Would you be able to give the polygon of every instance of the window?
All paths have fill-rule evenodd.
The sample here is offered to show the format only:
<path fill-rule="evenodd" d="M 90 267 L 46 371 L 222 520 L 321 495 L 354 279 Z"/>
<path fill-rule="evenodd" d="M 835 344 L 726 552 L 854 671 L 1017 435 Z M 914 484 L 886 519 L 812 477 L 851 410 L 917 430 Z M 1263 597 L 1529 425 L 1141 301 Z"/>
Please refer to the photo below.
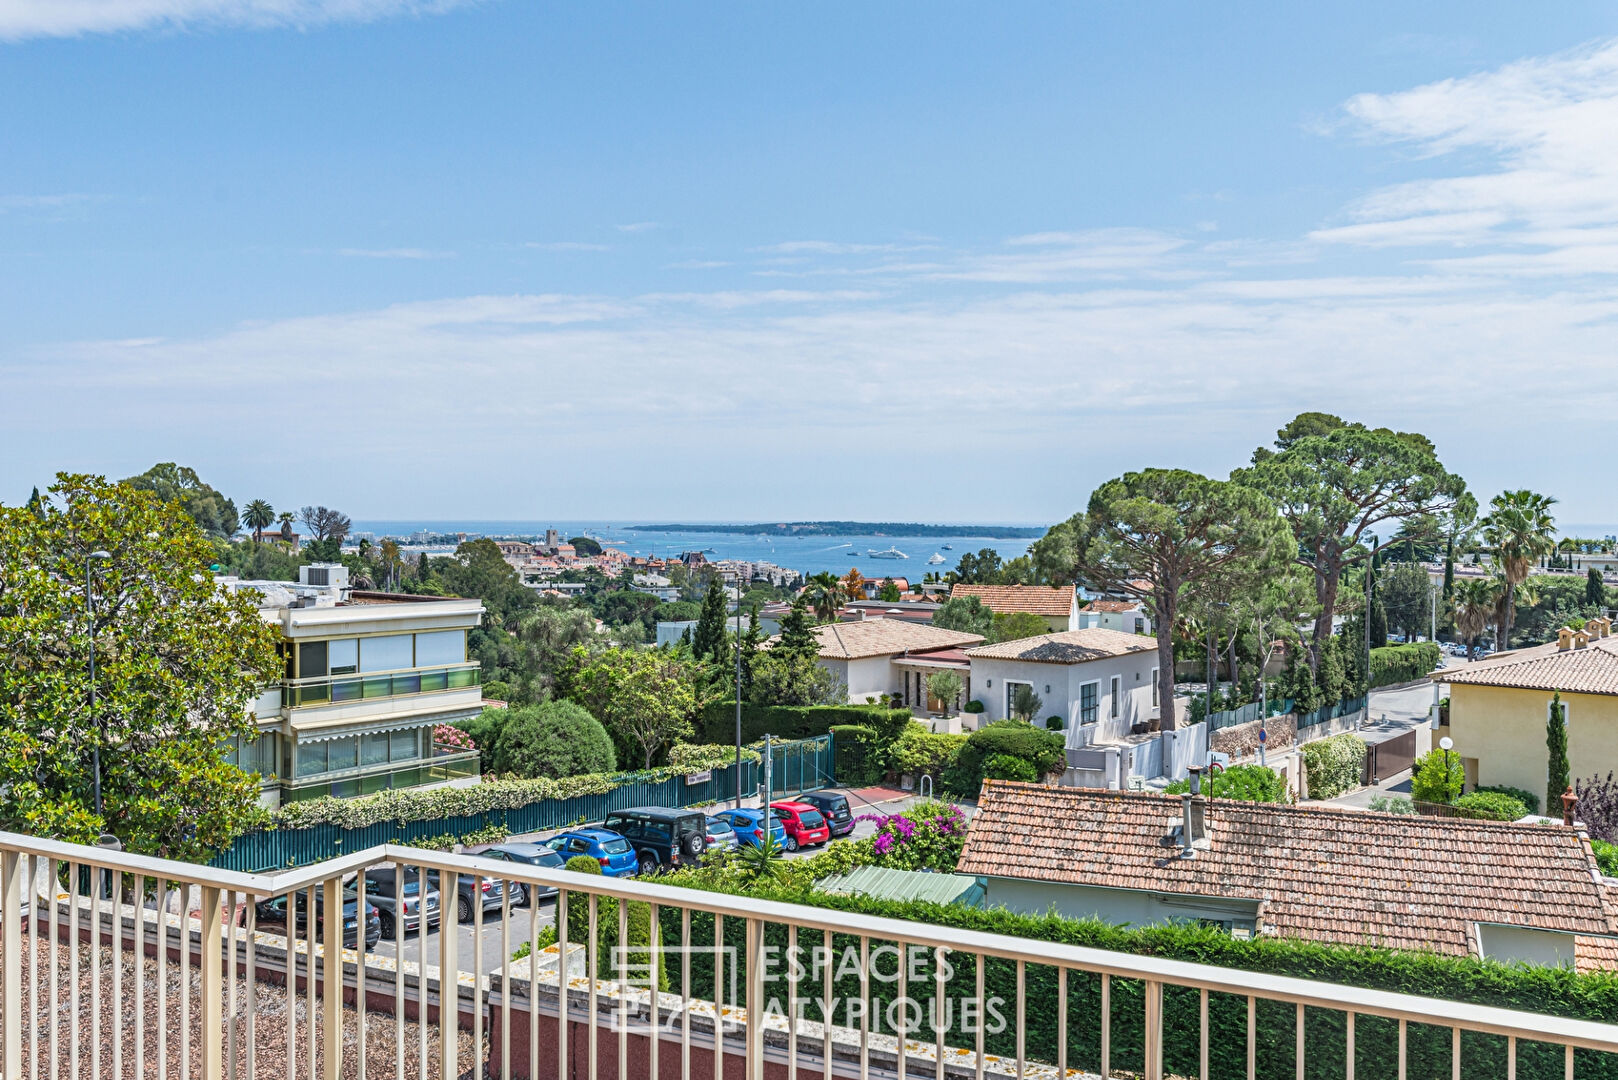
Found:
<path fill-rule="evenodd" d="M 329 673 L 333 675 L 352 674 L 358 672 L 358 640 L 354 638 L 334 640 L 327 642 Z"/>
<path fill-rule="evenodd" d="M 1120 676 L 1114 675 L 1110 681 L 1110 706 L 1109 717 L 1115 719 L 1120 717 L 1122 693 Z"/>
<path fill-rule="evenodd" d="M 389 735 L 391 760 L 395 762 L 414 760 L 419 756 L 420 737 L 417 729 L 392 731 Z"/>
<path fill-rule="evenodd" d="M 1005 698 L 1005 715 L 1009 718 L 1017 715 L 1014 704 L 1018 688 L 1026 687 L 1032 692 L 1034 684 L 1010 680 L 1004 680 Z"/>
<path fill-rule="evenodd" d="M 1095 723 L 1099 720 L 1099 705 L 1100 683 L 1095 681 L 1085 683 L 1080 685 L 1079 705 L 1080 723 L 1084 725 Z"/>
<path fill-rule="evenodd" d="M 413 635 L 404 634 L 362 638 L 359 642 L 359 663 L 361 672 L 375 672 L 407 669 L 414 666 L 413 645 Z"/>
<path fill-rule="evenodd" d="M 326 771 L 326 742 L 298 744 L 297 753 L 296 775 L 300 777 L 315 775 Z"/>
<path fill-rule="evenodd" d="M 1141 635 L 1145 633 L 1145 622 L 1143 618 L 1137 617 L 1134 620 L 1134 634 Z M 1374 588 L 1375 582 L 1373 577 L 1373 599 L 1374 597 Z"/>
<path fill-rule="evenodd" d="M 466 639 L 464 630 L 416 633 L 414 666 L 421 667 L 462 663 L 466 661 Z"/>
<path fill-rule="evenodd" d="M 328 674 L 328 654 L 327 641 L 301 643 L 299 647 L 299 678 L 323 677 Z"/>
<path fill-rule="evenodd" d="M 390 733 L 383 732 L 367 734 L 363 738 L 362 756 L 361 764 L 366 766 L 379 765 L 388 763 L 390 755 Z"/>

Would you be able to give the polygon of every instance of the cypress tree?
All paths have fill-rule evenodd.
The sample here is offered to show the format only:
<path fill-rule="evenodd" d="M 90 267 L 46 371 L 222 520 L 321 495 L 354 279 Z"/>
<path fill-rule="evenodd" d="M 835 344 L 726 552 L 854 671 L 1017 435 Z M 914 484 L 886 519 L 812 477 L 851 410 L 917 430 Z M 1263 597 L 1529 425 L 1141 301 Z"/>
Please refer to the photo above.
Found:
<path fill-rule="evenodd" d="M 1388 630 L 1387 615 L 1382 601 L 1378 598 L 1372 602 L 1370 614 L 1370 647 L 1374 649 L 1386 647 Z"/>
<path fill-rule="evenodd" d="M 794 655 L 815 658 L 819 653 L 819 643 L 811 628 L 811 621 L 806 600 L 801 593 L 794 601 L 791 609 L 782 621 L 780 635 L 774 649 L 788 656 Z"/>
<path fill-rule="evenodd" d="M 1447 600 L 1452 596 L 1454 581 L 1454 542 L 1452 536 L 1447 542 L 1444 572 L 1443 589 L 1443 596 Z"/>
<path fill-rule="evenodd" d="M 1550 706 L 1547 725 L 1548 769 L 1545 809 L 1548 815 L 1561 805 L 1560 798 L 1570 785 L 1570 769 L 1567 754 L 1568 738 L 1565 720 L 1565 711 L 1557 691 Z"/>
<path fill-rule="evenodd" d="M 716 573 L 710 579 L 698 620 L 692 635 L 693 652 L 699 660 L 722 661 L 726 635 L 725 627 L 726 605 L 723 587 L 719 577 Z"/>
<path fill-rule="evenodd" d="M 25 507 L 37 517 L 44 518 L 44 510 L 43 501 L 38 490 L 37 486 L 34 486 L 30 497 Z"/>
<path fill-rule="evenodd" d="M 418 576 L 421 580 L 425 581 L 430 575 L 429 559 L 428 555 L 425 551 L 421 553 L 418 562 Z"/>
<path fill-rule="evenodd" d="M 1591 567 L 1587 573 L 1585 592 L 1585 605 L 1599 609 L 1604 609 L 1606 605 L 1606 596 L 1602 573 L 1596 567 Z"/>

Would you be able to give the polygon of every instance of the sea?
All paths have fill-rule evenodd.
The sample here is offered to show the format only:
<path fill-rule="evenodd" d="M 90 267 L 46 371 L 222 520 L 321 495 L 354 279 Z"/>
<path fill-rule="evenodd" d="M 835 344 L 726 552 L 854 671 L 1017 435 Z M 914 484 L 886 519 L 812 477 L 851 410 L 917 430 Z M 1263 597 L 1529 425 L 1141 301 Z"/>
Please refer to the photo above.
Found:
<path fill-rule="evenodd" d="M 584 521 L 497 521 L 355 520 L 350 537 L 408 537 L 419 532 L 437 535 L 462 533 L 499 538 L 542 538 L 547 528 L 554 528 L 564 537 L 588 535 L 633 555 L 668 557 L 695 550 L 705 552 L 710 560 L 729 559 L 770 562 L 807 576 L 827 570 L 842 576 L 855 567 L 866 578 L 893 576 L 920 581 L 926 572 L 954 569 L 962 554 L 992 548 L 1004 561 L 1026 554 L 1032 539 L 992 539 L 972 531 L 972 526 L 962 526 L 959 534 L 921 537 L 867 536 L 765 536 L 722 532 L 656 532 L 627 528 L 636 522 Z M 900 559 L 872 559 L 867 553 L 896 547 L 908 557 Z M 927 563 L 935 552 L 943 558 L 942 563 Z"/>

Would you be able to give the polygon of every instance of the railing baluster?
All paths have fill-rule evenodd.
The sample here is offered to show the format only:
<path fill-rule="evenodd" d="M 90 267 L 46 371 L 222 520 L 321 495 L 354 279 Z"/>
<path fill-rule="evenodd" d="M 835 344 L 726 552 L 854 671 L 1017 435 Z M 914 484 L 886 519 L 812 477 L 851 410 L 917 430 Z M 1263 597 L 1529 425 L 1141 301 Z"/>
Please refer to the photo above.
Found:
<path fill-rule="evenodd" d="M 317 963 L 317 934 L 318 912 L 317 907 L 318 885 L 310 884 L 304 894 L 305 908 L 305 938 L 306 1018 L 307 1022 L 306 1043 L 307 1076 L 311 1080 L 315 1080 L 319 1074 L 319 1063 L 317 1031 L 317 985 L 320 973 Z"/>
<path fill-rule="evenodd" d="M 797 1049 L 798 1019 L 797 1013 L 798 981 L 797 976 L 798 952 L 797 925 L 789 923 L 787 927 L 788 932 L 787 959 L 787 1009 L 788 1019 L 787 1042 L 787 1080 L 797 1080 L 798 1074 Z"/>
<path fill-rule="evenodd" d="M 1247 999 L 1246 1032 L 1246 1073 L 1248 1080 L 1256 1080 L 1256 998 L 1250 994 Z"/>
<path fill-rule="evenodd" d="M 166 1080 L 167 1075 L 168 1039 L 167 996 L 168 930 L 167 912 L 168 900 L 168 881 L 153 877 L 157 937 L 156 998 L 157 1080 Z M 53 1080 L 55 1076 L 53 1063 Z"/>
<path fill-rule="evenodd" d="M 457 952 L 459 925 L 458 872 L 441 872 L 440 910 L 441 914 L 439 986 L 440 1080 L 447 1080 L 458 1075 L 458 959 Z M 481 909 L 480 876 L 472 875 L 470 890 L 472 907 Z M 453 900 L 452 906 L 446 908 L 443 901 L 446 896 Z"/>
<path fill-rule="evenodd" d="M 21 903 L 22 892 L 21 885 L 23 857 L 14 852 L 7 851 L 0 855 L 0 922 L 3 926 L 4 976 L 3 995 L 3 1053 L 0 1057 L 0 1068 L 7 1079 L 21 1075 L 22 1011 L 21 974 L 25 961 L 23 957 Z M 31 969 L 37 961 L 31 957 L 26 962 Z"/>
<path fill-rule="evenodd" d="M 713 1070 L 714 1080 L 723 1080 L 723 957 L 724 953 L 723 940 L 723 916 L 716 913 L 714 917 L 714 992 L 713 999 L 714 1013 Z M 590 1080 L 595 1080 L 593 1072 Z"/>
<path fill-rule="evenodd" d="M 122 1080 L 123 1023 L 122 1018 L 123 972 L 123 954 L 122 943 L 123 931 L 122 908 L 123 876 L 121 872 L 110 873 L 112 910 L 111 925 L 112 984 L 111 997 L 111 1048 L 112 1074 L 115 1080 Z"/>
<path fill-rule="evenodd" d="M 101 1061 L 102 1026 L 101 1022 L 102 1006 L 102 982 L 100 957 L 101 925 L 101 883 L 104 874 L 99 868 L 91 869 L 90 878 L 92 889 L 90 909 L 90 942 L 88 956 L 90 967 L 91 995 L 91 1074 L 98 1078 L 102 1076 Z"/>
<path fill-rule="evenodd" d="M 861 1015 L 859 1049 L 859 1080 L 869 1080 L 869 1035 L 870 1031 L 869 1018 L 870 1009 L 869 960 L 870 953 L 869 938 L 862 935 L 860 939 L 860 989 L 862 1006 Z"/>
<path fill-rule="evenodd" d="M 296 909 L 300 894 L 290 890 L 285 896 L 285 924 L 284 928 L 287 978 L 286 1007 L 286 1057 L 285 1062 L 286 1080 L 296 1080 L 296 1053 L 298 993 L 297 989 L 296 922 Z"/>
<path fill-rule="evenodd" d="M 1016 991 L 1017 995 L 1016 1014 L 1016 1076 L 1021 1080 L 1025 1073 L 1026 1059 L 1025 1047 L 1026 1017 L 1026 965 L 1024 960 L 1020 959 L 1016 961 Z"/>
<path fill-rule="evenodd" d="M 683 950 L 681 964 L 681 1080 L 690 1080 L 690 1062 L 691 970 L 695 955 L 691 947 L 691 908 L 681 907 L 681 946 Z"/>
<path fill-rule="evenodd" d="M 245 1073 L 248 1080 L 256 1080 L 255 1062 L 256 1056 L 256 899 L 253 894 L 247 894 L 244 899 L 246 963 L 244 980 L 246 996 L 245 1053 Z"/>
<path fill-rule="evenodd" d="M 502 1080 L 511 1080 L 510 1054 L 510 1008 L 511 990 L 510 983 L 511 951 L 509 937 L 510 915 L 510 882 L 508 881 L 502 895 L 502 905 L 500 935 L 501 949 L 501 1040 Z M 530 884 L 525 887 L 525 897 L 528 903 L 531 925 L 537 920 L 538 902 L 534 894 L 537 886 Z M 530 949 L 531 966 L 537 964 L 537 950 Z"/>
<path fill-rule="evenodd" d="M 1349 1011 L 1346 1015 L 1346 1047 L 1345 1080 L 1355 1080 L 1356 1059 L 1355 1048 L 1355 1012 Z"/>
<path fill-rule="evenodd" d="M 1574 1080 L 1574 1048 L 1571 1044 L 1564 1047 L 1564 1080 Z"/>
<path fill-rule="evenodd" d="M 1452 1028 L 1452 1080 L 1461 1080 L 1461 1030 L 1458 1026 Z"/>
<path fill-rule="evenodd" d="M 180 1009 L 179 1031 L 180 1038 L 179 1055 L 181 1080 L 189 1080 L 191 1073 L 190 1064 L 191 1036 L 191 958 L 189 912 L 191 886 L 184 882 L 177 882 L 176 894 L 179 899 L 179 983 L 178 994 Z"/>
<path fill-rule="evenodd" d="M 1058 967 L 1058 1031 L 1057 1040 L 1058 1076 L 1059 1080 L 1066 1077 L 1067 1069 L 1067 1020 L 1068 968 Z M 939 1047 L 940 1063 L 937 1080 L 943 1080 L 942 1055 L 943 1042 L 940 1036 Z"/>
<path fill-rule="evenodd" d="M 896 1072 L 898 1080 L 906 1080 L 908 1051 L 907 1044 L 909 1019 L 906 1004 L 908 1000 L 908 942 L 900 941 L 895 944 L 899 952 L 897 963 L 897 1000 L 899 1021 L 895 1028 L 897 1052 L 897 1067 Z"/>
<path fill-rule="evenodd" d="M 1406 1019 L 1400 1019 L 1398 1023 L 1398 1080 L 1407 1080 L 1407 1023 Z"/>
<path fill-rule="evenodd" d="M 568 1062 L 570 1047 L 570 997 L 568 981 L 570 958 L 569 898 L 566 891 L 559 889 L 556 900 L 556 913 L 559 956 L 557 998 L 558 1009 L 557 1074 L 558 1080 L 569 1075 Z M 535 1075 L 537 1039 L 530 1044 L 530 1078 Z M 537 976 L 530 988 L 536 999 L 532 1010 L 537 1015 Z"/>
<path fill-rule="evenodd" d="M 1507 1073 L 1506 1080 L 1516 1080 L 1517 1068 L 1517 1036 L 1508 1036 L 1507 1049 Z"/>
<path fill-rule="evenodd" d="M 975 1065 L 974 1070 L 975 1080 L 983 1080 L 985 1069 L 985 1019 L 984 1015 L 985 991 L 985 960 L 983 954 L 977 953 L 975 959 L 975 999 L 977 1004 L 975 1030 Z M 1103 1060 L 1105 1060 L 1106 1050 L 1105 1028 L 1103 1028 Z"/>
<path fill-rule="evenodd" d="M 201 1071 L 203 1080 L 220 1080 L 223 1072 L 221 1011 L 223 1003 L 221 940 L 221 890 L 215 886 L 205 886 L 201 890 L 200 981 Z"/>
<path fill-rule="evenodd" d="M 30 1015 L 32 1030 L 32 1052 L 29 1065 L 30 1080 L 38 1080 L 40 1058 L 44 1052 L 44 1035 L 46 1026 L 41 1008 L 39 969 L 39 872 L 42 858 L 24 856 L 27 869 L 26 885 L 29 912 L 27 924 L 30 996 Z"/>
<path fill-rule="evenodd" d="M 766 1011 L 764 1001 L 763 959 L 764 925 L 761 919 L 750 918 L 745 921 L 746 979 L 744 994 L 747 1017 L 744 1071 L 745 1080 L 763 1080 L 764 1015 Z"/>
<path fill-rule="evenodd" d="M 473 898 L 473 920 L 472 951 L 474 995 L 472 1012 L 473 1016 L 472 1043 L 474 1056 L 480 1054 L 483 1043 L 483 1013 L 482 952 L 484 917 L 484 902 L 480 890 L 481 880 L 474 877 Z M 507 902 L 510 884 L 509 880 L 501 880 L 501 910 L 503 916 L 510 914 Z"/>
<path fill-rule="evenodd" d="M 402 1080 L 405 1074 L 405 1045 L 406 1001 L 404 977 L 406 934 L 404 915 L 405 907 L 404 866 L 403 862 L 394 862 L 394 884 L 395 926 L 394 953 L 395 966 L 393 1011 L 395 1031 L 396 1080 Z M 426 904 L 428 892 L 426 880 L 420 878 L 417 890 L 418 938 L 424 941 L 429 929 L 429 915 Z"/>
<path fill-rule="evenodd" d="M 80 1075 L 80 1026 L 81 998 L 80 983 L 81 919 L 79 882 L 84 868 L 82 863 L 68 863 L 68 899 L 70 916 L 68 954 L 69 959 L 70 1029 L 70 1075 L 76 1078 Z"/>
<path fill-rule="evenodd" d="M 131 903 L 136 939 L 134 943 L 132 973 L 134 988 L 134 1041 L 132 1051 L 133 1074 L 137 1079 L 145 1075 L 147 1058 L 145 1042 L 145 972 L 147 935 L 145 914 L 146 876 L 133 875 Z"/>
<path fill-rule="evenodd" d="M 1100 1075 L 1104 1078 L 1110 1077 L 1110 1026 L 1112 1017 L 1110 975 L 1101 974 L 1100 1001 Z M 980 971 L 978 987 L 978 997 L 981 1005 L 983 994 L 980 958 Z M 980 1033 L 978 1045 L 980 1057 L 982 1052 L 982 1038 Z M 979 1076 L 981 1080 L 981 1063 L 979 1069 Z"/>
<path fill-rule="evenodd" d="M 612 974 L 619 993 L 619 1007 L 616 1067 L 617 1076 L 623 1076 L 627 1068 L 627 1031 L 629 1016 L 629 955 L 627 951 L 628 939 L 628 916 L 629 900 L 619 899 L 617 903 L 618 918 L 616 960 Z"/>
<path fill-rule="evenodd" d="M 1297 1080 L 1305 1080 L 1306 1051 L 1305 1044 L 1305 1007 L 1301 1002 L 1296 1005 L 1295 1034 L 1295 1073 Z"/>
<path fill-rule="evenodd" d="M 833 951 L 834 940 L 831 931 L 827 930 L 822 932 L 826 961 L 823 972 L 822 1035 L 822 1080 L 831 1080 L 833 1069 L 833 1041 L 832 1037 L 833 1011 L 833 976 L 835 968 L 835 959 Z"/>
<path fill-rule="evenodd" d="M 1143 1069 L 1146 1080 L 1163 1080 L 1162 1045 L 1162 983 L 1156 980 L 1145 980 L 1145 1009 L 1144 1060 Z"/>
<path fill-rule="evenodd" d="M 1201 988 L 1199 994 L 1199 1080 L 1209 1080 L 1209 991 L 1205 988 Z M 1352 1080 L 1351 1075 L 1347 1080 Z"/>
<path fill-rule="evenodd" d="M 418 933 L 418 1001 L 417 1014 L 418 1052 L 418 1080 L 428 1080 L 428 1033 L 429 1023 L 427 925 L 424 921 Z M 440 874 L 438 888 L 439 931 L 442 938 L 455 912 L 456 899 L 453 890 L 446 892 L 446 882 Z M 428 869 L 424 863 L 416 867 L 418 878 L 418 890 L 424 904 L 429 885 Z M 450 899 L 446 905 L 446 895 Z"/>
<path fill-rule="evenodd" d="M 660 907 L 652 903 L 649 907 L 649 951 L 648 960 L 651 966 L 648 1055 L 649 1062 L 648 1073 L 649 1080 L 659 1080 L 659 1015 L 662 966 L 661 955 L 662 941 L 661 936 Z"/>
<path fill-rule="evenodd" d="M 600 971 L 598 918 L 599 900 L 598 894 L 591 892 L 588 897 L 586 964 L 588 1025 L 587 1076 L 590 1080 L 595 1080 L 600 1076 L 598 1064 L 597 1012 L 598 1006 L 598 976 Z"/>
<path fill-rule="evenodd" d="M 227 1017 L 226 1023 L 227 1035 L 226 1073 L 229 1080 L 237 1080 L 238 1072 L 239 1021 L 237 956 L 238 952 L 238 929 L 241 907 L 241 893 L 233 891 L 227 893 L 228 919 L 225 929 L 225 967 L 228 992 Z"/>
<path fill-rule="evenodd" d="M 366 885 L 366 868 L 361 867 L 356 873 L 355 881 L 356 901 L 356 963 L 355 996 L 357 1080 L 366 1080 L 367 1061 L 366 1036 L 367 973 L 366 962 L 366 941 L 370 903 L 367 898 Z M 343 994 L 341 980 L 339 977 L 339 1004 Z"/>

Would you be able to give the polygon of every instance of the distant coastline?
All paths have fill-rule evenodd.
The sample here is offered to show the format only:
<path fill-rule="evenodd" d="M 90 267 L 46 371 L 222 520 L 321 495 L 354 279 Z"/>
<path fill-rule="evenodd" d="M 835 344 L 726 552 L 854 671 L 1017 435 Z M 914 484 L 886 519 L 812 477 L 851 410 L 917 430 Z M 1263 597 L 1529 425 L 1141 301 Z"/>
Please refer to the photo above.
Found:
<path fill-rule="evenodd" d="M 951 525 L 908 523 L 887 523 L 848 521 L 811 521 L 807 522 L 744 524 L 663 524 L 626 526 L 628 531 L 787 536 L 977 537 L 989 539 L 1036 539 L 1044 535 L 1045 528 L 984 525 Z"/>

